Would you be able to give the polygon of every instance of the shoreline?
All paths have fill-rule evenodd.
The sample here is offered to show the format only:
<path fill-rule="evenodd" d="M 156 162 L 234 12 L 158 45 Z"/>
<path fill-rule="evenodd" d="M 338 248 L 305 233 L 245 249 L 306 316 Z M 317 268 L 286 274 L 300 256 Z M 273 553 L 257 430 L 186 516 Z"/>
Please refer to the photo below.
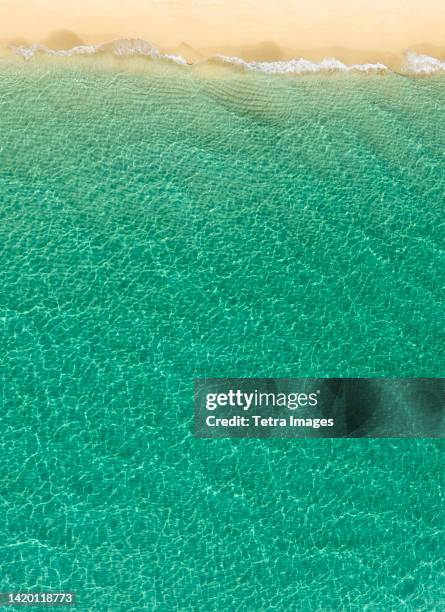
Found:
<path fill-rule="evenodd" d="M 100 47 L 104 49 L 120 41 L 138 41 L 153 48 L 161 54 L 182 57 L 189 64 L 193 64 L 220 56 L 240 58 L 246 62 L 286 62 L 297 59 L 303 59 L 313 62 L 320 62 L 328 58 L 334 58 L 348 65 L 359 64 L 383 64 L 396 71 L 400 69 L 408 53 L 429 56 L 445 62 L 445 46 L 435 45 L 428 43 L 417 43 L 409 44 L 396 51 L 390 51 L 371 49 L 361 49 L 338 45 L 322 45 L 315 47 L 285 47 L 271 41 L 264 41 L 257 44 L 224 44 L 202 47 L 195 47 L 185 42 L 175 46 L 161 45 L 147 38 L 119 36 L 91 38 L 79 36 L 72 31 L 63 31 L 54 32 L 48 37 L 35 40 L 18 37 L 0 39 L 0 49 L 6 51 L 16 48 L 27 48 L 38 47 L 45 48 L 50 52 L 68 52 L 80 47 Z"/>
<path fill-rule="evenodd" d="M 35 59 L 59 61 L 65 59 L 89 61 L 99 59 L 117 66 L 137 60 L 144 65 L 150 60 L 164 60 L 170 63 L 193 68 L 220 72 L 225 69 L 233 69 L 274 74 L 283 74 L 358 73 L 414 75 L 424 76 L 445 73 L 445 52 L 439 48 L 435 49 L 430 45 L 413 45 L 413 49 L 401 54 L 385 54 L 368 51 L 360 51 L 339 47 L 326 47 L 315 50 L 303 50 L 278 54 L 275 47 L 262 45 L 262 53 L 256 53 L 256 49 L 233 47 L 223 49 L 215 48 L 196 50 L 185 43 L 173 49 L 158 47 L 143 39 L 119 39 L 100 44 L 85 44 L 82 40 L 70 38 L 64 41 L 31 44 L 23 40 L 15 40 L 9 45 L 0 42 L 0 58 L 15 58 L 27 61 Z M 432 48 L 434 55 L 427 54 Z"/>

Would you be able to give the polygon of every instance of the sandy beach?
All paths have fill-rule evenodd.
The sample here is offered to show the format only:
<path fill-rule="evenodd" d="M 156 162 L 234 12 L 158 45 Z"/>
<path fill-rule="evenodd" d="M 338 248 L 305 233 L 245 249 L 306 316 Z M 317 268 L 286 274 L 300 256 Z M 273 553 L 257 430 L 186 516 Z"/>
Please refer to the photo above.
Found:
<path fill-rule="evenodd" d="M 101 0 L 67 0 L 62 4 L 53 0 L 29 0 L 25 3 L 14 0 L 0 0 L 0 41 L 4 44 L 18 43 L 22 44 L 43 43 L 54 49 L 70 48 L 80 44 L 96 44 L 123 37 L 141 38 L 149 41 L 164 52 L 180 54 L 190 62 L 219 53 L 243 58 L 247 60 L 271 61 L 302 57 L 316 61 L 333 56 L 347 63 L 382 62 L 396 68 L 405 50 L 409 49 L 441 58 L 445 58 L 445 43 L 443 35 L 445 23 L 445 4 L 440 0 L 426 0 L 420 4 L 417 0 L 359 0 L 355 2 L 351 0 L 317 0 L 311 4 L 287 0 L 265 3 L 260 0 L 229 0 L 209 2 L 202 0 L 167 0 L 163 1 L 131 0 L 123 5 L 113 1 L 105 3 Z"/>

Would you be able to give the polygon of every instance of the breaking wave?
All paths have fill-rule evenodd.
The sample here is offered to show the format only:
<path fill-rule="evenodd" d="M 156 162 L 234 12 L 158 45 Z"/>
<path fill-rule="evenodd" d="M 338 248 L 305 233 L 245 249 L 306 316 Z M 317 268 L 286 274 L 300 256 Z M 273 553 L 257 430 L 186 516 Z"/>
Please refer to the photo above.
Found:
<path fill-rule="evenodd" d="M 302 58 L 285 61 L 246 61 L 241 58 L 222 55 L 216 55 L 206 60 L 201 60 L 194 64 L 201 64 L 209 61 L 227 64 L 249 71 L 255 71 L 272 74 L 344 73 L 351 72 L 377 74 L 384 74 L 393 72 L 389 67 L 382 63 L 346 64 L 335 58 L 326 58 L 319 62 L 315 62 Z M 142 39 L 120 39 L 112 42 L 96 45 L 81 45 L 65 50 L 55 50 L 41 44 L 34 44 L 30 46 L 10 46 L 13 52 L 28 60 L 39 54 L 63 57 L 109 53 L 117 57 L 142 56 L 150 59 L 167 60 L 183 66 L 191 64 L 181 55 L 162 53 L 150 43 Z M 400 74 L 409 75 L 429 75 L 445 73 L 445 61 L 426 55 L 418 54 L 414 52 L 407 52 Z"/>
<path fill-rule="evenodd" d="M 445 73 L 445 61 L 426 55 L 419 54 L 412 52 L 408 52 L 406 55 L 406 62 L 402 69 L 404 73 L 411 74 L 428 75 L 440 73 Z"/>
<path fill-rule="evenodd" d="M 325 72 L 389 72 L 390 70 L 387 66 L 381 63 L 369 63 L 348 65 L 334 58 L 328 58 L 324 59 L 320 62 L 313 62 L 302 58 L 285 61 L 260 62 L 256 61 L 247 62 L 240 58 L 218 55 L 214 58 L 220 61 L 240 66 L 248 70 L 254 70 L 267 73 L 276 74 L 283 74 L 288 73 L 301 74 Z"/>
<path fill-rule="evenodd" d="M 98 45 L 80 45 L 67 50 L 55 50 L 41 44 L 34 44 L 30 46 L 11 46 L 11 49 L 17 54 L 28 60 L 36 55 L 41 54 L 62 57 L 69 57 L 83 55 L 94 55 L 104 53 L 109 53 L 118 57 L 143 56 L 154 59 L 163 59 L 173 61 L 179 64 L 187 64 L 187 62 L 182 56 L 171 54 L 162 54 L 152 45 L 148 42 L 142 39 L 122 39 L 111 42 Z"/>

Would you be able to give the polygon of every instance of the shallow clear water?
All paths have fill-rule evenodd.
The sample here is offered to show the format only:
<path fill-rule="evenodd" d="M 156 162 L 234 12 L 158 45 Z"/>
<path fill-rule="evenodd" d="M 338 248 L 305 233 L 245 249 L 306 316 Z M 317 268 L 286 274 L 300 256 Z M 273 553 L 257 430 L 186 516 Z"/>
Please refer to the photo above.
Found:
<path fill-rule="evenodd" d="M 197 440 L 192 437 L 194 376 L 443 376 L 443 230 L 445 123 L 445 78 L 354 75 L 271 76 L 228 69 L 217 74 L 154 62 L 145 74 L 79 63 L 3 60 L 0 64 L 0 182 L 3 350 L 0 357 L 3 383 L 1 490 L 2 589 L 77 590 L 82 609 L 106 610 L 289 610 L 338 610 L 439 609 L 444 603 L 439 576 L 443 566 L 437 537 L 442 525 L 443 447 L 441 440 Z"/>

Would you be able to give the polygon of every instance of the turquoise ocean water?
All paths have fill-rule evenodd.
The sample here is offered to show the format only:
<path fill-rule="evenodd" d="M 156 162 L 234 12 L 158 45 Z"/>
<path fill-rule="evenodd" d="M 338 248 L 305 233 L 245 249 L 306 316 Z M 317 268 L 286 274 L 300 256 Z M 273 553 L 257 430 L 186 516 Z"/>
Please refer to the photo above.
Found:
<path fill-rule="evenodd" d="M 347 74 L 277 76 L 219 67 L 208 71 L 150 61 L 143 70 L 91 61 L 1 59 L 0 64 L 1 355 L 0 590 L 75 591 L 82 610 L 324 610 L 438 610 L 444 608 L 443 519 L 443 445 L 441 440 L 198 440 L 193 437 L 193 378 L 207 376 L 443 376 L 445 77 Z"/>

